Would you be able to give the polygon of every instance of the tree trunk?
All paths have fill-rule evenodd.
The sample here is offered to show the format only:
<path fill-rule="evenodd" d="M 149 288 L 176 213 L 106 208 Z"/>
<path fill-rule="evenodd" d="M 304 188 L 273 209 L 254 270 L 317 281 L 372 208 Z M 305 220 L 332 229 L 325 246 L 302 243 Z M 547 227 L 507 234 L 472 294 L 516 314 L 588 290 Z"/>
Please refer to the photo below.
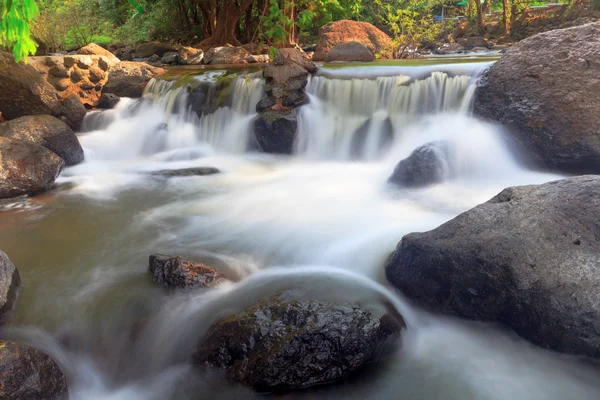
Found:
<path fill-rule="evenodd" d="M 503 0 L 503 16 L 505 32 L 506 34 L 510 34 L 510 27 L 511 29 L 510 21 L 508 13 L 509 8 L 508 5 L 508 0 Z"/>
<path fill-rule="evenodd" d="M 207 50 L 213 47 L 221 46 L 227 44 L 231 44 L 235 46 L 240 46 L 241 44 L 237 38 L 235 33 L 238 22 L 241 16 L 252 4 L 255 0 L 247 0 L 239 6 L 236 4 L 236 0 L 228 0 L 223 6 L 215 21 L 215 28 L 212 32 L 212 36 L 204 40 L 197 46 L 201 48 Z"/>
<path fill-rule="evenodd" d="M 483 28 L 483 8 L 480 0 L 475 0 L 477 12 L 477 22 L 476 24 L 477 30 L 481 32 Z"/>

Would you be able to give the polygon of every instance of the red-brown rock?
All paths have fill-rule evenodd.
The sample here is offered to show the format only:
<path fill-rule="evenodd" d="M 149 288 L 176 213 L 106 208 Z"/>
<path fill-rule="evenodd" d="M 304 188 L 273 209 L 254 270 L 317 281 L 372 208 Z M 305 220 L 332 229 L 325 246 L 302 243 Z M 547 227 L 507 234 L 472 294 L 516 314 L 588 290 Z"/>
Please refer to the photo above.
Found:
<path fill-rule="evenodd" d="M 391 38 L 385 33 L 371 24 L 364 22 L 345 20 L 328 23 L 319 29 L 319 41 L 313 57 L 314 61 L 324 61 L 332 48 L 336 45 L 352 41 L 358 42 L 364 44 L 371 52 L 375 56 L 379 55 L 380 58 L 392 58 L 393 44 Z"/>

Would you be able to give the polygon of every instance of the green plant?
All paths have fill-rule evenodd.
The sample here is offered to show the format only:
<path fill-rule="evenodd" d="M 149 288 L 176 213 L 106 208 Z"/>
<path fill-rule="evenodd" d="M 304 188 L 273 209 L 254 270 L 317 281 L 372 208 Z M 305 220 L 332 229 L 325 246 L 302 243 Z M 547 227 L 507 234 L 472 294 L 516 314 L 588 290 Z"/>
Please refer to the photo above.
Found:
<path fill-rule="evenodd" d="M 39 14 L 39 10 L 38 6 L 34 0 L 1 0 L 0 7 L 0 14 L 1 18 L 0 25 L 0 46 L 11 49 L 14 56 L 17 62 L 26 57 L 36 52 L 37 46 L 30 33 L 29 25 Z"/>

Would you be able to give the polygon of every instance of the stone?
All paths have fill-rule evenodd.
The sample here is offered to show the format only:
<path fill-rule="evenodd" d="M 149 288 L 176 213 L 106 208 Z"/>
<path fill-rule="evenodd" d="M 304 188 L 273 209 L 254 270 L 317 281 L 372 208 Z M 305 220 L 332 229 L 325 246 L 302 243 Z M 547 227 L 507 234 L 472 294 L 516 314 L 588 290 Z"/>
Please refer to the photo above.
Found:
<path fill-rule="evenodd" d="M 310 100 L 307 94 L 303 91 L 293 91 L 286 95 L 288 96 L 283 97 L 282 106 L 285 107 L 296 108 L 310 103 Z"/>
<path fill-rule="evenodd" d="M 476 90 L 474 105 L 474 111 L 476 115 L 502 124 L 508 131 L 509 137 L 530 163 L 539 168 L 574 174 L 600 173 L 600 22 L 567 29 L 550 31 L 530 37 L 508 48 L 502 57 L 483 76 Z"/>
<path fill-rule="evenodd" d="M 355 41 L 351 41 L 336 45 L 330 50 L 325 59 L 326 62 L 371 62 L 375 59 L 368 47 L 361 43 Z"/>
<path fill-rule="evenodd" d="M 259 55 L 252 55 L 249 62 L 252 63 L 257 63 L 266 64 L 270 62 L 270 58 L 268 54 L 261 54 Z"/>
<path fill-rule="evenodd" d="M 36 145 L 17 140 L 0 137 L 0 198 L 9 198 L 24 195 L 34 195 L 49 190 L 60 173 L 64 165 L 64 160 L 53 152 L 41 146 Z"/>
<path fill-rule="evenodd" d="M 246 385 L 262 393 L 294 390 L 341 381 L 363 369 L 366 365 L 376 363 L 395 350 L 396 342 L 405 323 L 399 315 L 397 319 L 388 314 L 379 315 L 353 304 L 311 300 L 296 300 L 285 292 L 280 295 L 269 298 L 248 307 L 239 313 L 228 316 L 213 324 L 206 335 L 200 341 L 192 360 L 195 364 L 222 370 L 229 379 Z"/>
<path fill-rule="evenodd" d="M 85 79 L 86 79 L 86 75 L 83 70 L 82 70 L 77 67 L 73 67 L 71 71 L 70 78 L 72 83 L 77 83 Z"/>
<path fill-rule="evenodd" d="M 291 154 L 293 153 L 298 123 L 297 119 L 298 115 L 297 109 L 285 110 L 275 110 L 269 109 L 258 115 L 254 121 L 254 134 L 258 144 L 262 151 L 269 153 Z"/>
<path fill-rule="evenodd" d="M 224 46 L 212 48 L 205 53 L 204 58 L 204 63 L 212 65 L 221 65 L 244 64 L 248 63 L 253 56 L 247 51 L 240 47 L 235 47 Z"/>
<path fill-rule="evenodd" d="M 386 274 L 389 281 L 411 300 L 428 310 L 474 320 L 501 323 L 511 328 L 523 337 L 545 349 L 600 359 L 600 298 L 598 292 L 600 285 L 600 189 L 600 176 L 581 176 L 538 185 L 507 188 L 493 198 L 429 232 L 408 234 L 404 236 L 386 266 Z"/>
<path fill-rule="evenodd" d="M 105 72 L 99 67 L 94 65 L 89 68 L 89 80 L 94 84 L 99 82 L 106 78 L 106 72 Z"/>
<path fill-rule="evenodd" d="M 152 172 L 151 175 L 155 176 L 168 178 L 175 177 L 203 176 L 216 174 L 221 172 L 217 168 L 211 167 L 194 167 L 196 168 L 191 168 L 172 170 L 161 170 Z"/>
<path fill-rule="evenodd" d="M 149 269 L 153 276 L 153 282 L 165 287 L 172 288 L 188 289 L 197 288 L 211 288 L 218 287 L 223 284 L 226 280 L 220 273 L 213 268 L 202 263 L 198 263 L 185 259 L 179 255 L 177 257 L 159 254 L 152 254 L 149 258 Z"/>
<path fill-rule="evenodd" d="M 63 117 L 71 129 L 76 130 L 80 127 L 87 113 L 87 111 L 85 107 L 81 101 L 79 96 L 75 94 L 72 94 L 67 97 L 61 101 L 63 112 Z"/>
<path fill-rule="evenodd" d="M 98 108 L 105 109 L 111 109 L 115 107 L 118 103 L 120 101 L 119 97 L 111 93 L 103 93 L 101 96 L 97 105 Z"/>
<path fill-rule="evenodd" d="M 201 49 L 197 49 L 190 47 L 181 47 L 178 51 L 178 58 L 179 64 L 184 65 L 201 65 L 204 57 L 204 53 Z"/>
<path fill-rule="evenodd" d="M 400 161 L 396 166 L 392 174 L 387 181 L 403 187 L 421 187 L 445 181 L 451 174 L 449 158 L 449 143 L 442 141 L 436 141 L 421 146 L 416 149 L 405 159 Z"/>
<path fill-rule="evenodd" d="M 393 43 L 391 38 L 381 30 L 366 22 L 362 22 L 347 20 L 341 20 L 324 25 L 319 30 L 319 40 L 313 58 L 314 61 L 325 61 L 327 55 L 334 46 L 351 41 L 359 42 L 366 46 L 374 57 L 387 58 L 392 58 L 393 48 Z"/>
<path fill-rule="evenodd" d="M 64 78 L 68 78 L 70 75 L 68 70 L 62 65 L 55 65 L 49 69 L 49 74 L 55 77 Z"/>
<path fill-rule="evenodd" d="M 491 46 L 484 38 L 480 37 L 469 37 L 464 45 L 465 49 L 469 50 L 470 49 L 477 47 L 490 48 Z"/>
<path fill-rule="evenodd" d="M 20 275 L 17 269 L 6 254 L 0 249 L 0 323 L 5 322 L 9 313 L 13 310 L 18 297 L 19 290 L 21 283 Z"/>
<path fill-rule="evenodd" d="M 317 67 L 308 56 L 302 49 L 294 48 L 283 48 L 278 50 L 278 55 L 285 60 L 289 60 L 297 64 L 308 72 L 312 74 L 317 73 Z"/>
<path fill-rule="evenodd" d="M 22 62 L 16 63 L 14 58 L 11 54 L 0 51 L 0 111 L 4 117 L 9 120 L 27 115 L 46 114 L 60 116 L 62 111 L 55 89 L 38 72 L 35 68 L 30 65 L 26 65 Z"/>
<path fill-rule="evenodd" d="M 169 65 L 178 63 L 178 53 L 176 52 L 168 52 L 163 55 L 163 56 L 160 63 Z"/>
<path fill-rule="evenodd" d="M 261 113 L 270 108 L 276 105 L 276 100 L 274 97 L 270 96 L 265 96 L 267 97 L 264 97 L 257 103 L 256 108 L 257 113 Z"/>
<path fill-rule="evenodd" d="M 55 361 L 47 355 L 32 347 L 5 340 L 0 340 L 0 399 L 13 400 L 68 400 L 68 391 L 66 378 Z"/>
<path fill-rule="evenodd" d="M 142 96 L 146 84 L 153 78 L 165 72 L 165 70 L 161 68 L 151 66 L 145 63 L 123 61 L 111 68 L 108 75 L 108 80 L 103 89 L 103 93 L 110 93 L 120 97 L 130 97 L 137 98 Z"/>
<path fill-rule="evenodd" d="M 71 85 L 71 80 L 67 78 L 50 78 L 49 81 L 54 87 L 59 92 L 67 90 Z"/>
<path fill-rule="evenodd" d="M 148 43 L 143 43 L 136 46 L 135 51 L 136 56 L 140 58 L 146 58 L 151 56 L 155 54 L 161 58 L 165 53 L 170 52 L 176 52 L 177 50 L 176 48 L 170 45 L 158 42 L 146 42 Z"/>
<path fill-rule="evenodd" d="M 94 63 L 93 59 L 91 57 L 87 56 L 79 56 L 77 60 L 77 66 L 82 69 L 87 69 L 91 67 Z"/>
<path fill-rule="evenodd" d="M 46 115 L 41 115 L 37 116 L 28 116 L 9 121 L 0 125 L 0 137 L 13 140 L 18 140 L 30 144 L 42 146 L 53 152 L 62 158 L 68 166 L 80 163 L 84 158 L 84 152 L 76 136 L 71 129 L 62 121 L 52 116 Z"/>
<path fill-rule="evenodd" d="M 147 63 L 159 63 L 161 61 L 161 57 L 155 54 L 148 58 Z"/>
<path fill-rule="evenodd" d="M 90 55 L 103 56 L 104 60 L 110 64 L 111 66 L 116 64 L 120 62 L 119 58 L 112 53 L 106 49 L 94 43 L 91 43 L 81 48 L 77 52 L 77 54 L 84 55 Z"/>
<path fill-rule="evenodd" d="M 89 80 L 85 79 L 86 80 L 80 81 L 78 85 L 82 90 L 87 91 L 94 89 L 95 89 L 95 85 L 91 82 Z"/>

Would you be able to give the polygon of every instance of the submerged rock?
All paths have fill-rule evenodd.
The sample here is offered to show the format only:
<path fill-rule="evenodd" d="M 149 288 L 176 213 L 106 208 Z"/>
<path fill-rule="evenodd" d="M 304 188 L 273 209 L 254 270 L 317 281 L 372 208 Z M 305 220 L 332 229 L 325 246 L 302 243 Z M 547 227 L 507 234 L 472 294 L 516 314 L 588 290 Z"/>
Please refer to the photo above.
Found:
<path fill-rule="evenodd" d="M 577 174 L 600 173 L 600 64 L 600 22 L 567 29 L 555 30 L 530 37 L 509 48 L 500 60 L 493 64 L 480 81 L 476 91 L 474 106 L 474 114 L 499 122 L 509 130 L 510 136 L 524 151 L 538 167 Z"/>
<path fill-rule="evenodd" d="M 17 299 L 21 281 L 19 272 L 15 266 L 4 252 L 0 250 L 0 322 L 2 322 L 14 307 Z"/>
<path fill-rule="evenodd" d="M 297 109 L 285 110 L 275 110 L 269 109 L 261 113 L 254 121 L 254 129 L 255 137 L 262 151 L 270 153 L 290 154 L 293 152 L 298 123 L 298 113 Z"/>
<path fill-rule="evenodd" d="M 158 176 L 167 178 L 174 177 L 179 177 L 202 176 L 211 175 L 220 173 L 219 169 L 212 167 L 195 167 L 197 168 L 192 168 L 173 170 L 165 170 L 155 171 L 151 173 L 154 176 Z"/>
<path fill-rule="evenodd" d="M 195 288 L 208 288 L 217 287 L 226 281 L 222 275 L 214 269 L 203 264 L 184 259 L 180 256 L 175 257 L 173 256 L 158 254 L 152 254 L 149 259 L 149 268 L 153 275 L 153 281 L 165 287 L 186 289 Z"/>
<path fill-rule="evenodd" d="M 64 160 L 56 154 L 44 147 L 16 140 L 0 137 L 0 198 L 10 198 L 26 194 L 33 195 L 49 190 L 60 173 L 64 165 Z"/>
<path fill-rule="evenodd" d="M 489 201 L 466 212 L 436 229 L 423 233 L 412 233 L 404 236 L 386 267 L 387 279 L 408 297 L 429 310 L 475 320 L 500 322 L 510 327 L 523 337 L 545 348 L 572 354 L 600 358 L 600 218 L 600 176 L 583 176 L 532 186 L 507 188 Z"/>
<path fill-rule="evenodd" d="M 361 43 L 354 41 L 349 41 L 351 42 L 342 43 L 335 46 L 330 50 L 325 59 L 326 62 L 371 62 L 375 59 L 368 47 Z"/>
<path fill-rule="evenodd" d="M 448 178 L 450 174 L 449 158 L 449 143 L 444 141 L 436 141 L 420 146 L 411 153 L 409 157 L 399 162 L 395 168 L 393 174 L 388 178 L 388 182 L 394 183 L 406 187 L 420 187 L 442 182 Z"/>
<path fill-rule="evenodd" d="M 83 161 L 84 157 L 84 153 L 77 137 L 69 127 L 62 121 L 52 116 L 46 115 L 38 115 L 36 116 L 27 116 L 12 120 L 0 125 L 0 136 L 8 139 L 17 140 L 45 147 L 62 158 L 68 166 L 77 164 Z"/>
<path fill-rule="evenodd" d="M 366 365 L 377 361 L 391 353 L 405 321 L 393 319 L 390 315 L 377 316 L 372 312 L 351 304 L 337 304 L 323 301 L 297 300 L 286 299 L 284 295 L 273 297 L 247 308 L 241 312 L 224 318 L 213 325 L 206 336 L 201 341 L 193 358 L 194 363 L 224 370 L 228 378 L 251 387 L 260 392 L 285 391 L 340 381 L 359 371 Z"/>
<path fill-rule="evenodd" d="M 32 347 L 8 341 L 0 340 L 0 399 L 13 400 L 68 400 L 67 381 L 56 362 L 47 355 Z"/>

